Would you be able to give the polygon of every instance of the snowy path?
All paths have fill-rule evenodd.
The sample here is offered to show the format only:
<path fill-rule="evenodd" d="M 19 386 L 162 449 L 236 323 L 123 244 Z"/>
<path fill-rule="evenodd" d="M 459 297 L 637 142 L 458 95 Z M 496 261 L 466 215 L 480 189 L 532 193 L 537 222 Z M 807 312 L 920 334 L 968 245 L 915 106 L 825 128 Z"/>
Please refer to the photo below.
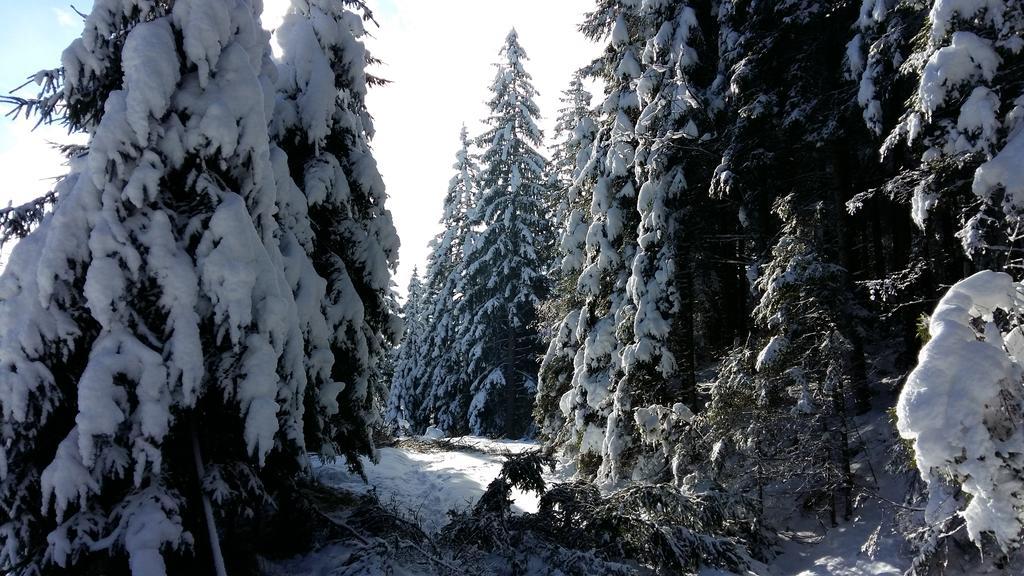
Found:
<path fill-rule="evenodd" d="M 465 451 L 418 452 L 398 447 L 387 447 L 379 450 L 379 462 L 375 465 L 367 459 L 363 461 L 368 483 L 349 471 L 342 461 L 318 466 L 316 472 L 318 479 L 327 485 L 357 492 L 366 492 L 375 489 L 382 503 L 395 505 L 402 511 L 421 521 L 423 528 L 432 533 L 448 523 L 447 510 L 464 510 L 472 506 L 499 472 L 503 461 L 500 451 L 520 452 L 538 448 L 536 444 L 528 442 L 465 437 L 450 440 L 465 447 Z M 515 511 L 535 512 L 539 503 L 538 495 L 514 491 Z"/>

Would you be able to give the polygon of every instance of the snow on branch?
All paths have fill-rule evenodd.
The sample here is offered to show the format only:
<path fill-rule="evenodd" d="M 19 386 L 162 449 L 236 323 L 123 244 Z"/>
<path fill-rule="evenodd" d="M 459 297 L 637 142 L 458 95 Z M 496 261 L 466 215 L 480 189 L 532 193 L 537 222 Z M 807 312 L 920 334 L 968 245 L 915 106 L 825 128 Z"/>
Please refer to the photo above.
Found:
<path fill-rule="evenodd" d="M 946 492 L 947 481 L 960 486 L 971 498 L 962 512 L 971 539 L 980 545 L 982 534 L 990 534 L 1004 550 L 1016 547 L 1024 527 L 1024 420 L 1024 391 L 1020 358 L 1024 357 L 1024 333 L 1020 326 L 1004 327 L 1007 313 L 1011 320 L 1020 314 L 1024 305 L 1019 286 L 1006 274 L 984 270 L 954 285 L 940 301 L 929 323 L 930 340 L 920 353 L 918 365 L 908 377 L 897 406 L 899 434 L 914 442 L 917 465 L 929 487 L 929 502 L 925 517 L 932 524 L 954 513 L 955 500 Z"/>

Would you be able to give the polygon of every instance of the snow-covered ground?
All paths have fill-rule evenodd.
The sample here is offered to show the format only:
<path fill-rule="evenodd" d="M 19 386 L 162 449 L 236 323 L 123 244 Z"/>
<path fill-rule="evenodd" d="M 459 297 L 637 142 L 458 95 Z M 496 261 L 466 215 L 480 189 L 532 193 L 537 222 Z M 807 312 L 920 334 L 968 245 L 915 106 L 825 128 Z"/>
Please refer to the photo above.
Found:
<path fill-rule="evenodd" d="M 874 532 L 872 521 L 866 518 L 859 518 L 849 524 L 834 528 L 819 542 L 803 542 L 793 539 L 783 541 L 782 546 L 784 552 L 770 564 L 772 573 L 779 576 L 900 576 L 905 573 L 907 559 L 900 554 L 895 540 L 900 537 L 891 530 Z"/>
<path fill-rule="evenodd" d="M 891 474 L 883 464 L 885 451 L 897 441 L 894 428 L 888 422 L 889 415 L 885 411 L 877 410 L 852 419 L 851 423 L 858 427 L 854 437 L 862 444 L 862 448 L 855 457 L 852 466 L 858 477 L 870 479 L 855 510 L 853 520 L 828 528 L 805 517 L 795 514 L 786 520 L 794 526 L 793 532 L 781 535 L 781 554 L 770 563 L 772 572 L 779 576 L 900 576 L 910 568 L 912 553 L 910 545 L 897 527 L 896 515 L 899 509 L 895 503 L 903 499 L 907 487 L 901 479 Z M 885 391 L 880 390 L 875 393 L 881 395 Z"/>
<path fill-rule="evenodd" d="M 417 437 L 412 445 L 401 442 L 395 447 L 380 448 L 378 463 L 363 459 L 367 482 L 348 470 L 343 461 L 316 464 L 316 476 L 326 485 L 360 493 L 375 490 L 382 503 L 396 507 L 418 521 L 426 531 L 435 532 L 448 523 L 448 510 L 465 510 L 473 505 L 500 471 L 505 451 L 516 453 L 539 448 L 537 444 L 525 441 L 495 440 L 476 437 L 451 438 L 433 447 L 431 438 Z M 901 575 L 907 569 L 909 561 L 904 539 L 897 534 L 889 516 L 893 512 L 882 500 L 870 499 L 861 503 L 854 520 L 824 532 L 820 525 L 797 527 L 781 540 L 781 554 L 771 561 L 769 567 L 758 566 L 757 576 L 834 576 Z M 892 432 L 881 422 L 885 415 L 873 414 L 863 419 L 861 431 L 868 446 L 876 449 L 888 441 L 884 436 Z M 535 513 L 539 502 L 538 495 L 514 492 L 514 510 Z M 879 469 L 880 495 L 887 498 L 900 491 L 895 480 Z M 565 480 L 563 471 L 549 472 L 545 475 L 548 482 Z M 701 574 L 707 576 L 725 573 L 708 569 Z"/>
<path fill-rule="evenodd" d="M 475 437 L 450 438 L 451 443 L 461 446 L 459 450 L 415 451 L 393 446 L 379 449 L 379 461 L 375 464 L 367 459 L 363 460 L 367 482 L 349 471 L 342 460 L 332 464 L 317 463 L 316 477 L 326 485 L 356 492 L 376 491 L 379 498 L 384 504 L 392 504 L 421 522 L 423 528 L 429 532 L 436 531 L 448 522 L 447 512 L 452 509 L 463 510 L 471 507 L 483 493 L 487 486 L 498 474 L 504 460 L 501 454 L 505 450 L 515 453 L 540 448 L 537 444 L 523 441 L 497 440 Z M 523 512 L 536 512 L 539 502 L 539 495 L 513 491 L 514 509 Z M 549 474 L 547 480 L 555 480 Z"/>

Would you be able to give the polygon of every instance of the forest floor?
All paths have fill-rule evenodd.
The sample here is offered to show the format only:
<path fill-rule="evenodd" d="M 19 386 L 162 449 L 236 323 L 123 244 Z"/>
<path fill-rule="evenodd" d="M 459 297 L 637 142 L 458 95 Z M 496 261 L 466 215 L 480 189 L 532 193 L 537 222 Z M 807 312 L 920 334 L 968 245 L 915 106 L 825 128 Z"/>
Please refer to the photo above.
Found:
<path fill-rule="evenodd" d="M 374 494 L 383 506 L 413 521 L 427 534 L 435 533 L 448 522 L 448 510 L 469 510 L 500 471 L 504 453 L 537 449 L 538 445 L 525 441 L 494 440 L 475 437 L 450 438 L 440 440 L 418 437 L 398 440 L 394 445 L 379 449 L 378 463 L 364 461 L 366 482 L 342 463 L 317 463 L 316 474 L 320 483 L 331 488 L 362 494 Z M 902 575 L 909 566 L 911 554 L 904 538 L 899 536 L 893 509 L 884 499 L 890 491 L 896 496 L 903 488 L 875 462 L 878 487 L 873 496 L 859 501 L 854 519 L 834 528 L 825 528 L 823 524 L 798 512 L 780 520 L 779 525 L 785 528 L 780 535 L 779 555 L 765 568 L 759 568 L 756 576 L 833 576 Z M 338 563 L 351 562 L 349 547 L 339 546 L 278 566 L 279 574 L 355 574 L 352 570 L 337 572 Z M 865 445 L 879 447 L 892 441 L 881 416 L 859 422 Z M 515 492 L 513 510 L 535 513 L 539 502 L 537 495 Z M 406 563 L 392 573 L 414 576 L 421 574 Z M 546 471 L 548 483 L 566 480 L 560 471 Z M 726 572 L 707 570 L 701 576 L 724 576 Z M 438 573 L 429 565 L 425 565 L 425 573 Z"/>
<path fill-rule="evenodd" d="M 885 464 L 890 449 L 898 440 L 885 412 L 874 411 L 852 419 L 854 442 L 859 448 L 852 464 L 855 476 L 864 483 L 857 491 L 853 517 L 848 521 L 840 521 L 838 526 L 830 527 L 816 518 L 796 512 L 776 520 L 776 525 L 791 529 L 780 532 L 781 554 L 770 563 L 773 573 L 779 576 L 901 576 L 911 567 L 913 550 L 900 526 L 901 517 L 915 512 L 899 503 L 907 492 L 906 479 L 890 473 Z"/>
<path fill-rule="evenodd" d="M 419 523 L 426 532 L 433 533 L 448 523 L 448 510 L 464 511 L 472 507 L 483 493 L 489 483 L 497 477 L 507 452 L 516 453 L 540 448 L 537 444 L 528 441 L 498 440 L 476 437 L 465 437 L 434 440 L 421 437 L 401 439 L 394 446 L 379 448 L 377 464 L 364 458 L 366 483 L 341 461 L 331 464 L 317 464 L 316 477 L 323 485 L 359 493 L 376 492 L 377 498 L 386 506 Z M 513 511 L 537 512 L 539 495 L 513 490 Z M 545 479 L 548 483 L 561 480 L 548 470 Z"/>

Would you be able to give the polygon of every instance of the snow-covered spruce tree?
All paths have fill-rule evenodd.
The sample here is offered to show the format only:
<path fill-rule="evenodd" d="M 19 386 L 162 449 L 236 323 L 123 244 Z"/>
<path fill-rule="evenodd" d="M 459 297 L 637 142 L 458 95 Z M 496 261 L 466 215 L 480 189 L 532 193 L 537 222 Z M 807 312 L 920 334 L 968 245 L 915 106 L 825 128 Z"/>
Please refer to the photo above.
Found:
<path fill-rule="evenodd" d="M 697 12 L 707 19 L 711 14 L 710 5 L 700 2 L 672 3 L 644 3 L 640 15 L 646 41 L 641 56 L 644 71 L 637 85 L 642 111 L 636 125 L 636 169 L 641 182 L 637 203 L 640 221 L 637 231 L 637 247 L 626 289 L 636 309 L 633 325 L 633 339 L 623 351 L 623 379 L 619 384 L 621 391 L 629 390 L 631 411 L 618 420 L 621 433 L 634 439 L 620 457 L 623 476 L 654 481 L 671 479 L 674 444 L 690 415 L 697 410 L 696 370 L 704 296 L 699 288 L 713 272 L 700 246 L 714 219 L 709 212 L 705 189 L 688 187 L 687 176 L 702 178 L 713 169 L 701 147 L 702 130 L 709 129 L 710 114 L 704 96 L 714 74 L 714 61 L 702 40 Z"/>
<path fill-rule="evenodd" d="M 561 232 L 570 209 L 570 191 L 578 171 L 577 157 L 587 143 L 586 136 L 592 123 L 590 107 L 593 96 L 584 88 L 582 70 L 573 74 L 568 88 L 563 91 L 559 99 L 560 104 L 550 145 L 551 158 L 546 166 L 547 184 L 545 191 L 544 208 L 545 216 L 550 223 L 549 228 L 541 239 L 543 256 L 549 272 L 556 273 L 560 270 L 560 246 Z"/>
<path fill-rule="evenodd" d="M 850 370 L 851 345 L 843 329 L 843 314 L 848 313 L 849 301 L 844 282 L 845 269 L 833 263 L 819 236 L 832 216 L 825 203 L 807 204 L 793 194 L 776 201 L 775 212 L 783 226 L 769 262 L 765 264 L 755 285 L 761 296 L 753 312 L 754 325 L 768 338 L 756 356 L 754 386 L 756 407 L 751 425 L 762 447 L 760 454 L 774 455 L 759 461 L 760 472 L 778 480 L 799 476 L 811 492 L 821 490 L 826 493 L 832 522 L 842 513 L 848 520 L 852 509 L 850 458 L 848 445 L 847 386 Z"/>
<path fill-rule="evenodd" d="M 426 342 L 429 337 L 430 323 L 425 311 L 429 303 L 428 294 L 418 272 L 415 268 L 409 282 L 406 302 L 402 310 L 404 319 L 405 330 L 402 342 L 398 349 L 386 410 L 385 421 L 389 428 L 399 434 L 408 435 L 416 431 L 414 415 L 420 401 L 416 393 L 422 387 L 419 380 Z"/>
<path fill-rule="evenodd" d="M 559 99 L 560 104 L 552 138 L 553 143 L 550 163 L 546 166 L 553 179 L 553 185 L 548 191 L 549 197 L 547 207 L 554 219 L 555 226 L 561 229 L 570 212 L 573 201 L 571 189 L 576 180 L 585 161 L 581 158 L 581 154 L 586 155 L 592 138 L 593 124 L 591 107 L 592 95 L 585 89 L 583 71 L 577 71 L 573 75 L 568 87 L 563 91 Z"/>
<path fill-rule="evenodd" d="M 596 123 L 598 131 L 582 183 L 589 187 L 584 196 L 591 200 L 589 217 L 571 217 L 572 235 L 563 241 L 574 243 L 579 240 L 583 222 L 589 222 L 584 237 L 586 252 L 576 284 L 582 300 L 575 336 L 580 344 L 575 358 L 572 386 L 560 402 L 569 429 L 562 437 L 569 454 L 576 456 L 579 469 L 584 476 L 593 476 L 604 461 L 608 464 L 600 469 L 603 478 L 619 479 L 621 471 L 615 464 L 628 439 L 619 434 L 617 423 L 629 410 L 629 395 L 626 391 L 618 396 L 618 410 L 613 413 L 613 394 L 621 377 L 620 357 L 625 344 L 632 341 L 633 309 L 626 287 L 634 252 L 637 223 L 636 198 L 639 187 L 636 181 L 634 159 L 636 146 L 635 123 L 641 111 L 635 82 L 641 75 L 640 55 L 643 48 L 637 3 L 601 0 L 580 28 L 589 39 L 607 42 L 603 55 L 591 65 L 589 72 L 604 82 L 604 96 Z M 605 429 L 617 430 L 606 438 Z"/>
<path fill-rule="evenodd" d="M 541 317 L 550 330 L 547 351 L 541 363 L 533 417 L 546 441 L 558 443 L 556 436 L 565 428 L 565 417 L 560 406 L 560 400 L 570 388 L 573 374 L 573 362 L 579 347 L 576 332 L 582 300 L 575 286 L 585 257 L 585 240 L 591 201 L 588 193 L 592 186 L 587 180 L 593 171 L 592 150 L 596 133 L 596 126 L 590 106 L 592 95 L 584 89 L 582 71 L 576 73 L 560 100 L 563 104 L 556 122 L 552 158 L 549 164 L 549 210 L 553 210 L 552 227 L 557 231 L 557 244 L 553 258 L 551 292 L 541 308 Z"/>
<path fill-rule="evenodd" d="M 288 267 L 301 305 L 309 371 L 315 382 L 305 399 L 307 447 L 328 456 L 345 455 L 352 466 L 359 468 L 358 456 L 373 452 L 371 428 L 379 423 L 388 385 L 378 372 L 380 361 L 398 339 L 402 329 L 390 276 L 397 262 L 399 240 L 386 204 L 385 188 L 369 146 L 374 126 L 364 103 L 369 80 L 365 70 L 370 57 L 360 39 L 365 35 L 362 19 L 371 17 L 360 2 L 353 2 L 364 15 L 346 9 L 346 3 L 323 0 L 296 0 L 275 36 L 282 48 L 277 86 L 280 95 L 274 109 L 274 131 L 287 155 L 287 164 L 305 198 L 310 229 L 287 250 L 305 252 L 313 263 L 311 268 Z M 290 206 L 300 216 L 304 207 Z"/>
<path fill-rule="evenodd" d="M 546 281 L 536 247 L 537 232 L 547 225 L 543 212 L 545 158 L 535 149 L 542 144 L 542 134 L 535 122 L 540 114 L 533 99 L 537 94 L 524 67 L 527 57 L 514 30 L 509 33 L 502 48 L 489 104 L 488 130 L 478 138 L 482 149 L 479 205 L 474 208 L 479 230 L 465 250 L 464 272 L 456 292 L 462 295 L 459 306 L 464 324 L 459 333 L 458 349 L 468 361 L 469 388 L 468 427 L 474 434 L 498 434 L 516 438 L 528 430 L 536 383 L 541 342 L 535 325 L 538 307 L 545 295 Z"/>
<path fill-rule="evenodd" d="M 921 352 L 918 365 L 908 377 L 897 404 L 898 428 L 903 437 L 913 441 L 917 466 L 928 487 L 928 501 L 924 520 L 933 527 L 930 542 L 924 542 L 924 553 L 934 549 L 937 536 L 956 515 L 963 518 L 970 538 L 981 547 L 992 542 L 1005 552 L 1019 549 L 1024 535 L 1024 499 L 1019 488 L 1024 481 L 1024 371 L 1019 361 L 1024 355 L 1020 321 L 1024 303 L 1022 287 L 1005 274 L 984 270 L 954 285 L 939 302 L 927 325 L 930 339 Z"/>
<path fill-rule="evenodd" d="M 1020 87 L 1020 68 L 1024 58 L 1024 12 L 1017 3 L 998 0 L 987 2 L 952 0 L 933 0 L 922 32 L 923 42 L 904 62 L 900 72 L 916 78 L 917 89 L 910 106 L 883 145 L 883 155 L 905 142 L 920 159 L 908 169 L 919 176 L 912 192 L 912 212 L 915 222 L 930 234 L 944 234 L 947 228 L 956 233 L 966 253 L 982 266 L 1001 266 L 1019 257 L 1022 195 L 1024 184 L 1016 168 L 1024 158 L 1024 138 L 1020 138 L 1020 123 L 1024 113 L 1024 92 Z M 929 222 L 938 210 L 937 223 Z"/>
<path fill-rule="evenodd" d="M 464 323 L 459 305 L 466 244 L 472 235 L 474 208 L 478 202 L 480 173 L 474 157 L 471 153 L 467 129 L 463 128 L 460 134 L 461 145 L 452 168 L 455 172 L 450 181 L 443 205 L 442 230 L 432 242 L 425 278 L 426 290 L 429 295 L 426 312 L 430 319 L 427 339 L 418 370 L 422 388 L 416 395 L 418 402 L 414 425 L 420 431 L 433 424 L 451 434 L 467 432 L 468 384 L 464 357 L 457 346 L 458 337 Z"/>
<path fill-rule="evenodd" d="M 329 402 L 339 389 L 316 378 L 309 331 L 321 306 L 324 282 L 308 272 L 312 265 L 296 245 L 313 238 L 309 223 L 301 218 L 307 201 L 291 182 L 283 153 L 273 145 L 267 126 L 276 96 L 268 36 L 259 25 L 259 2 L 178 0 L 174 2 L 96 1 L 81 36 L 65 51 L 63 96 L 70 128 L 90 134 L 88 149 L 61 184 L 54 213 L 17 246 L 0 284 L 0 399 L 3 441 L 0 468 L 2 567 L 18 574 L 46 573 L 58 568 L 84 573 L 151 575 L 200 571 L 195 562 L 247 571 L 260 540 L 243 536 L 247 518 L 266 513 L 273 494 L 286 489 L 306 465 L 305 398 L 311 395 Z"/>

